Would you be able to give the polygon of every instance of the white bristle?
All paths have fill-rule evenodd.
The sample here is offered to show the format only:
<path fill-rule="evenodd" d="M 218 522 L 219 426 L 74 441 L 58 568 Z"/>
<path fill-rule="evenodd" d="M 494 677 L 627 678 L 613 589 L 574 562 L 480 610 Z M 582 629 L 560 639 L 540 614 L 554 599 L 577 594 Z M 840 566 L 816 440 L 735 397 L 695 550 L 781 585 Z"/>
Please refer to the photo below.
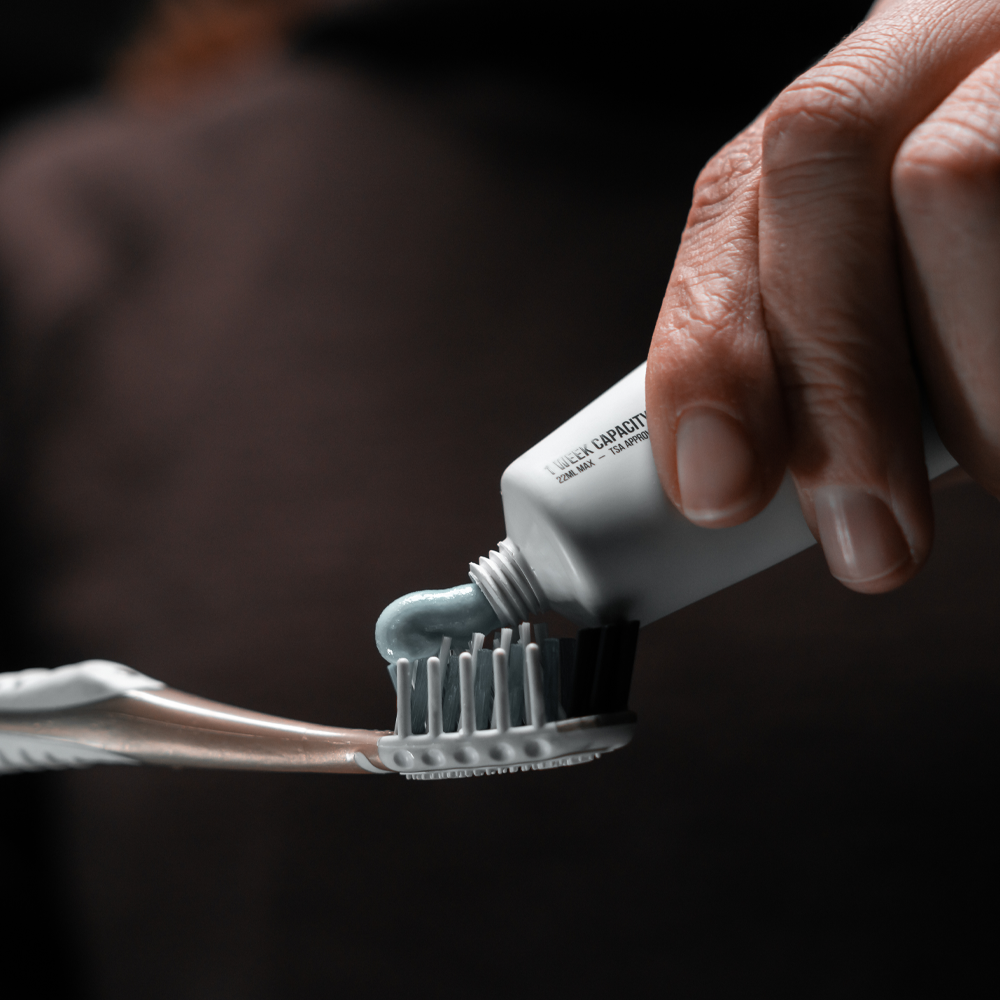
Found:
<path fill-rule="evenodd" d="M 522 622 L 519 627 L 519 640 L 522 647 L 526 648 L 531 641 L 531 627 L 529 622 Z"/>
<path fill-rule="evenodd" d="M 523 685 L 524 707 L 524 717 L 527 722 L 530 722 L 531 716 L 529 687 L 527 681 L 525 653 L 522 657 Z M 529 622 L 522 622 L 519 627 L 519 641 L 522 651 L 526 651 L 528 645 L 531 641 L 531 627 Z"/>
<path fill-rule="evenodd" d="M 517 627 L 496 629 L 488 663 L 482 633 L 474 634 L 467 650 L 455 649 L 457 671 L 450 669 L 452 644 L 446 636 L 441 642 L 441 655 L 413 660 L 399 658 L 389 669 L 397 683 L 397 733 L 379 738 L 379 757 L 385 768 L 413 779 L 449 778 L 553 768 L 588 761 L 628 743 L 635 731 L 635 717 L 627 711 L 598 717 L 566 727 L 557 720 L 566 716 L 555 704 L 546 707 L 546 683 L 559 681 L 558 643 L 546 649 L 547 629 L 524 622 Z M 415 721 L 412 682 L 416 673 L 421 673 L 419 697 L 420 715 Z M 415 723 L 423 730 L 424 685 L 426 681 L 426 733 L 413 734 Z M 520 650 L 512 645 L 515 628 L 518 633 Z M 521 715 L 521 686 L 524 691 L 524 716 Z M 557 672 L 553 678 L 546 675 L 549 668 Z M 492 702 L 492 721 L 487 720 Z"/>
<path fill-rule="evenodd" d="M 540 651 L 538 644 L 531 643 L 525 649 L 525 689 L 528 706 L 528 718 L 532 727 L 539 728 L 545 724 L 545 712 Z"/>
<path fill-rule="evenodd" d="M 411 736 L 411 673 L 409 660 L 401 657 L 397 662 L 397 710 L 396 735 L 403 738 Z"/>
<path fill-rule="evenodd" d="M 502 648 L 493 650 L 494 694 L 494 727 L 499 732 L 504 732 L 510 728 L 510 715 L 506 652 Z"/>
<path fill-rule="evenodd" d="M 434 739 L 442 733 L 442 707 L 441 662 L 438 657 L 430 657 L 427 662 L 428 699 L 427 704 L 427 734 Z"/>
<path fill-rule="evenodd" d="M 470 647 L 473 662 L 474 674 L 478 669 L 478 662 L 479 652 L 483 649 L 485 638 L 485 633 L 473 633 L 472 640 Z"/>
<path fill-rule="evenodd" d="M 439 654 L 438 654 L 443 670 L 446 670 L 449 660 L 452 640 L 450 636 L 443 636 L 441 642 Z"/>
<path fill-rule="evenodd" d="M 460 701 L 461 711 L 460 731 L 462 735 L 471 735 L 475 730 L 475 713 L 473 671 L 473 659 L 471 653 L 463 652 L 459 658 Z"/>

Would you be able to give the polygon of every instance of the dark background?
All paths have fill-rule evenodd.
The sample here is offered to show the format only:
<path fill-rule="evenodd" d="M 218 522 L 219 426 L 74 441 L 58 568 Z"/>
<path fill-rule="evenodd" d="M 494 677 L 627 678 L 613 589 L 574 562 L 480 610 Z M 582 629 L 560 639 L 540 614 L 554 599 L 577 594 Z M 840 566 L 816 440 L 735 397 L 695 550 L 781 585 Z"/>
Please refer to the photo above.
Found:
<path fill-rule="evenodd" d="M 700 164 L 789 80 L 860 20 L 865 4 L 378 4 L 304 34 L 299 65 L 329 77 L 342 105 L 342 145 L 317 150 L 332 179 L 315 207 L 295 202 L 296 262 L 318 261 L 314 316 L 269 269 L 220 331 L 158 321 L 191 281 L 182 263 L 145 291 L 147 325 L 96 324 L 30 382 L 32 405 L 9 414 L 9 668 L 107 655 L 197 694 L 280 714 L 357 726 L 390 726 L 394 699 L 369 635 L 386 602 L 415 587 L 451 585 L 503 532 L 497 484 L 504 465 L 642 359 Z M 1000 521 L 994 500 L 968 486 L 939 496 L 936 552 L 920 578 L 896 594 L 865 599 L 834 584 L 815 549 L 643 630 L 631 703 L 641 720 L 634 745 L 585 768 L 456 782 L 96 768 L 89 772 L 9 777 L 1 781 L 6 966 L 39 971 L 34 996 L 279 998 L 300 992 L 594 996 L 619 995 L 853 997 L 974 994 L 994 977 L 998 675 L 995 650 Z M 37 4 L 4 8 L 6 121 L 96 85 L 108 54 L 138 16 L 135 5 Z M 253 224 L 261 219 L 224 184 L 198 196 Z M 268 175 L 239 166 L 248 191 L 265 191 Z M 108 349 L 126 345 L 139 361 L 110 367 Z M 166 397 L 195 401 L 164 417 Z M 171 183 L 198 185 L 179 167 Z"/>

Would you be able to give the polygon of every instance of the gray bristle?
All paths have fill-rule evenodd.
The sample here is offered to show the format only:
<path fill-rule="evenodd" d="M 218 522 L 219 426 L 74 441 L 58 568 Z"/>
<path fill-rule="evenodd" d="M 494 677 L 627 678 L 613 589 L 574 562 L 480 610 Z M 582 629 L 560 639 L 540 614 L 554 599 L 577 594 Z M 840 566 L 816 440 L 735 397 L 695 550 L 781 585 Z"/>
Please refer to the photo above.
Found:
<path fill-rule="evenodd" d="M 458 653 L 454 652 L 450 655 L 442 676 L 443 732 L 456 732 L 459 727 L 461 714 Z"/>
<path fill-rule="evenodd" d="M 638 626 L 637 621 L 581 631 L 576 639 L 548 637 L 544 625 L 534 625 L 535 640 L 540 648 L 545 722 L 553 722 L 574 715 L 621 710 L 626 707 Z M 475 660 L 473 687 L 476 729 L 483 730 L 494 728 L 494 683 L 493 650 L 480 648 Z M 507 661 L 510 725 L 519 728 L 529 723 L 525 700 L 525 646 L 518 642 L 511 644 Z M 457 732 L 460 724 L 461 698 L 459 679 L 459 650 L 451 650 L 442 666 L 442 727 L 444 732 Z M 427 733 L 427 658 L 420 658 L 412 665 L 411 728 L 414 736 Z M 395 662 L 387 668 L 395 688 L 397 670 Z M 499 649 L 502 637 L 499 631 L 494 637 L 494 646 Z"/>
<path fill-rule="evenodd" d="M 542 664 L 542 672 L 546 719 L 550 721 L 565 719 L 566 715 L 561 703 L 562 675 L 564 668 L 561 659 L 562 644 L 558 638 L 541 638 L 539 642 Z"/>
<path fill-rule="evenodd" d="M 412 731 L 415 735 L 427 733 L 427 658 L 422 658 L 417 661 L 413 674 L 413 688 L 411 698 L 411 719 Z"/>
<path fill-rule="evenodd" d="M 492 728 L 492 719 L 494 696 L 492 650 L 480 650 L 475 667 L 474 693 L 475 697 L 476 727 L 481 730 Z"/>
<path fill-rule="evenodd" d="M 510 707 L 510 723 L 512 727 L 526 725 L 524 698 L 524 651 L 519 643 L 511 646 L 508 664 L 508 684 Z"/>

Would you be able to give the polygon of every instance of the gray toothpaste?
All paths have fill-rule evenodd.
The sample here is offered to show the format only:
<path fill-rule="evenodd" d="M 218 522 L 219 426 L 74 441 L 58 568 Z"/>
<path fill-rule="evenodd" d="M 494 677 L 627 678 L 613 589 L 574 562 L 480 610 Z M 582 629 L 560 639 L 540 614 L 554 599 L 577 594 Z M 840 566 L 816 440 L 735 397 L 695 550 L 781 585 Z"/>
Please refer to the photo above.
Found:
<path fill-rule="evenodd" d="M 791 477 L 787 474 L 776 496 L 762 512 L 741 526 L 705 529 L 688 522 L 666 498 L 659 481 L 647 434 L 644 363 L 512 463 L 502 475 L 501 488 L 507 536 L 497 549 L 470 566 L 471 586 L 409 594 L 390 605 L 378 620 L 375 639 L 386 660 L 434 655 L 444 634 L 462 642 L 475 633 L 516 624 L 551 608 L 581 627 L 634 619 L 646 624 L 761 571 L 811 546 L 815 541 L 803 517 Z M 956 465 L 929 422 L 925 422 L 925 452 L 929 476 L 935 478 Z"/>

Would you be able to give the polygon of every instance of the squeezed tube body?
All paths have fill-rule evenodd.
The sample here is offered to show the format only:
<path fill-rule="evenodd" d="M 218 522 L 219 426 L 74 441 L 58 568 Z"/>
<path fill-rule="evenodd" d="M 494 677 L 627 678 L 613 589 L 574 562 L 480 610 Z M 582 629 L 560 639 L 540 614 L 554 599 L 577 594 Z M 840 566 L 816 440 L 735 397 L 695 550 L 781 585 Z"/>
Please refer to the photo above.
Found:
<path fill-rule="evenodd" d="M 539 607 L 552 607 L 581 627 L 637 618 L 644 625 L 761 571 L 815 543 L 802 515 L 793 482 L 787 475 L 774 499 L 760 514 L 740 526 L 718 529 L 699 528 L 685 519 L 667 499 L 660 484 L 649 441 L 645 401 L 645 368 L 643 364 L 511 464 L 502 475 L 501 487 L 507 533 L 523 575 L 532 581 Z M 931 479 L 957 465 L 928 421 L 925 425 L 925 450 Z"/>

